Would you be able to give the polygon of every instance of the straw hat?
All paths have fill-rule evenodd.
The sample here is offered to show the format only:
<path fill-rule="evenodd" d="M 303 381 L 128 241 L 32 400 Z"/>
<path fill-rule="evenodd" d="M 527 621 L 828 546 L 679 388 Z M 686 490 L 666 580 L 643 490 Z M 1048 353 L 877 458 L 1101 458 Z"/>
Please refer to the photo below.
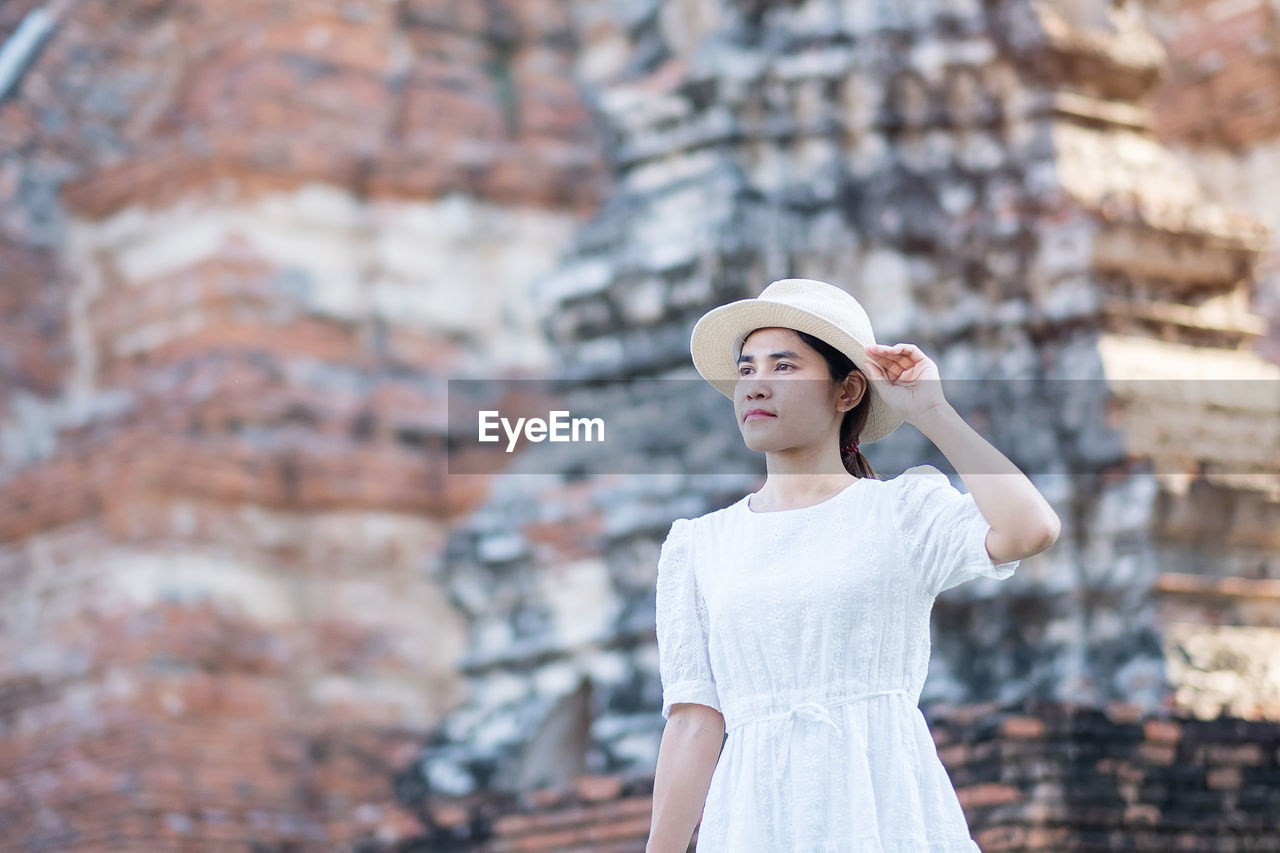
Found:
<path fill-rule="evenodd" d="M 735 301 L 710 310 L 699 319 L 692 330 L 690 348 L 695 367 L 704 379 L 732 401 L 739 370 L 737 360 L 746 336 L 755 329 L 763 327 L 784 327 L 806 332 L 828 343 L 849 357 L 867 378 L 870 397 L 870 412 L 859 439 L 864 443 L 874 442 L 888 435 L 903 422 L 875 390 L 865 366 L 869 360 L 863 348 L 876 342 L 870 319 L 864 309 L 852 295 L 837 286 L 813 279 L 787 278 L 773 281 L 757 297 Z"/>

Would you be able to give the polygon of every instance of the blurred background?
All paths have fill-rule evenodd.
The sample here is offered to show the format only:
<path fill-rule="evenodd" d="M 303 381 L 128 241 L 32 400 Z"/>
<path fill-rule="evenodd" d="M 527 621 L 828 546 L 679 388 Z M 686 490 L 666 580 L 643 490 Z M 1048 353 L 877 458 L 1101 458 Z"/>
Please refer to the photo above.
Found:
<path fill-rule="evenodd" d="M 672 521 L 725 506 L 761 484 L 764 460 L 742 447 L 729 402 L 696 378 L 687 336 L 702 312 L 792 275 L 846 286 L 869 309 L 880 341 L 916 341 L 948 376 L 985 388 L 957 408 L 1038 483 L 1063 521 L 1063 537 L 1002 584 L 967 583 L 936 602 L 932 669 L 921 703 L 983 850 L 1275 849 L 1280 798 L 1280 281 L 1274 252 L 1280 193 L 1280 4 L 1272 0 L 793 0 L 3 0 L 0 4 L 0 851 L 643 851 L 662 718 L 652 613 L 657 551 Z M 449 474 L 448 380 L 547 377 L 600 396 L 623 378 L 681 379 L 627 400 L 633 455 L 653 473 L 586 477 L 571 464 Z M 947 463 L 908 426 L 864 452 L 885 478 L 919 462 Z M 1222 398 L 1223 380 L 1249 380 L 1247 397 Z"/>

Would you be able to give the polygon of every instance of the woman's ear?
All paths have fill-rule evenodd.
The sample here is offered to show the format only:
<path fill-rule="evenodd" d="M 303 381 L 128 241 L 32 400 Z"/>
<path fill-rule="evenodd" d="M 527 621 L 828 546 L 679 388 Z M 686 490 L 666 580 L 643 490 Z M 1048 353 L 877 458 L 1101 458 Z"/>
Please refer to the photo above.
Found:
<path fill-rule="evenodd" d="M 866 378 L 856 367 L 842 382 L 839 399 L 844 411 L 848 411 L 856 407 L 861 401 L 866 392 Z"/>

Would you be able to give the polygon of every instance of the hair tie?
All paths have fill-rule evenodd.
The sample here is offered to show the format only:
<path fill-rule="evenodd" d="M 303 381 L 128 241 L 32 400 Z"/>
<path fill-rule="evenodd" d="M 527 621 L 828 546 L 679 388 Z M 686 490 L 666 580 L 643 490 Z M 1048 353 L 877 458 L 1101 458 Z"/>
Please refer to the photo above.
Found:
<path fill-rule="evenodd" d="M 846 456 L 853 452 L 857 451 L 859 444 L 859 440 L 856 438 L 842 446 L 842 455 Z"/>

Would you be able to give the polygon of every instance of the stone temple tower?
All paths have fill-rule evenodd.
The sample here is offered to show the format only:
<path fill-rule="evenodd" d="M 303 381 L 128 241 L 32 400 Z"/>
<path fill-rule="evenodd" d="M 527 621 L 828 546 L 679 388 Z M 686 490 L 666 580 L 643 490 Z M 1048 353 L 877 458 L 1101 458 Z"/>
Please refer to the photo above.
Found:
<path fill-rule="evenodd" d="M 934 611 L 933 664 L 921 705 L 940 716 L 947 707 L 1044 699 L 1098 706 L 1119 702 L 1147 711 L 1187 708 L 1280 713 L 1274 681 L 1249 677 L 1278 638 L 1260 626 L 1228 627 L 1235 604 L 1189 605 L 1191 595 L 1276 575 L 1276 399 L 1265 394 L 1280 372 L 1255 352 L 1266 327 L 1251 302 L 1272 233 L 1265 223 L 1216 199 L 1185 158 L 1158 137 L 1152 95 L 1165 79 L 1168 51 L 1134 4 L 956 0 L 912 3 L 674 0 L 613 7 L 583 3 L 577 9 L 594 109 L 608 136 L 616 190 L 536 289 L 534 305 L 566 379 L 697 378 L 688 360 L 688 333 L 699 314 L 786 276 L 814 277 L 844 285 L 869 308 L 880 339 L 918 341 L 937 361 L 963 415 L 1035 480 L 1064 520 L 1063 537 L 999 588 L 976 582 L 943 595 Z M 626 448 L 654 471 L 616 486 L 561 478 L 535 488 L 513 474 L 435 570 L 473 627 L 465 664 L 470 694 L 399 782 L 408 800 L 561 784 L 580 773 L 650 773 L 660 731 L 652 610 L 655 549 L 673 517 L 702 514 L 734 500 L 759 480 L 759 460 L 744 454 L 724 400 L 689 381 L 630 403 L 646 437 Z M 869 452 L 887 475 L 938 453 L 908 426 Z M 679 472 L 694 449 L 721 460 L 713 475 Z M 560 531 L 553 546 L 536 532 L 550 524 Z M 1217 381 L 1251 379 L 1243 395 Z"/>
<path fill-rule="evenodd" d="M 223 842 L 257 850 L 642 849 L 661 722 L 653 607 L 657 547 L 673 520 L 720 508 L 760 485 L 763 460 L 743 447 L 725 400 L 695 375 L 688 332 L 701 313 L 791 275 L 847 286 L 872 313 L 881 339 L 915 341 L 938 360 L 956 408 L 1035 480 L 1064 520 L 1062 538 L 998 586 L 977 582 L 944 593 L 933 612 L 933 666 L 921 701 L 984 850 L 1186 849 L 1211 837 L 1271 833 L 1280 727 L 1276 361 L 1280 361 L 1278 12 L 1271 0 L 240 0 L 8 0 L 0 5 L 0 43 L 24 54 L 0 72 L 0 849 L 210 849 Z M 624 439 L 590 458 L 536 447 L 487 477 L 449 476 L 446 380 L 552 376 L 577 404 L 614 413 Z M 867 452 L 881 476 L 943 458 L 909 425 Z"/>

